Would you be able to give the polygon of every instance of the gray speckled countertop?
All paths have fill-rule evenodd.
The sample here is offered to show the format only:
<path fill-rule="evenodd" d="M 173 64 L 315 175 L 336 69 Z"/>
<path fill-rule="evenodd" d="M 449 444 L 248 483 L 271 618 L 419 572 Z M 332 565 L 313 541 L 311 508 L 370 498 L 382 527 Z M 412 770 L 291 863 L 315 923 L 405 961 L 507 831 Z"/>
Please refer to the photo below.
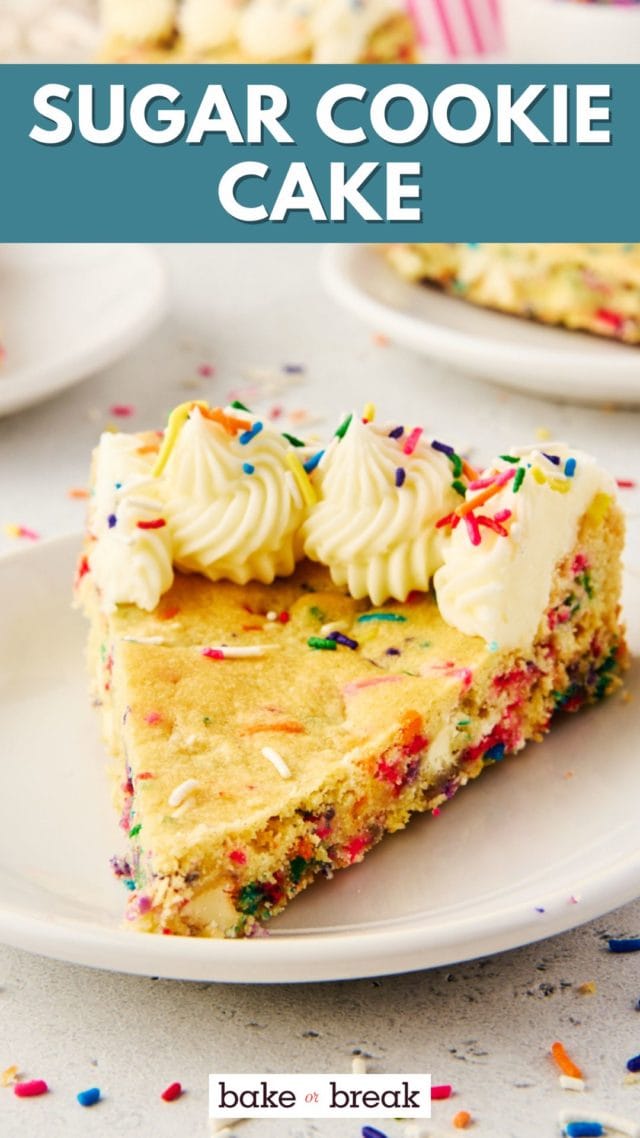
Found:
<path fill-rule="evenodd" d="M 472 1133 L 482 1138 L 536 1138 L 557 1133 L 557 1114 L 578 1098 L 560 1089 L 548 1048 L 558 1038 L 584 1070 L 588 1087 L 579 1104 L 640 1120 L 640 1082 L 625 1082 L 625 1061 L 640 1051 L 640 954 L 617 956 L 607 951 L 606 936 L 640 934 L 640 901 L 570 933 L 501 955 L 429 972 L 344 983 L 272 987 L 185 983 L 96 972 L 0 947 L 0 1071 L 15 1062 L 28 1077 L 47 1079 L 50 1095 L 22 1102 L 0 1087 L 1 1138 L 130 1138 L 179 1138 L 207 1133 L 207 1074 L 211 1071 L 349 1071 L 354 1051 L 366 1054 L 373 1072 L 431 1071 L 435 1082 L 451 1082 L 456 1097 L 435 1105 L 425 1135 L 454 1135 L 450 1119 L 462 1108 L 473 1115 Z M 458 438 L 491 449 L 492 436 L 522 440 L 544 424 L 556 436 L 578 438 L 620 474 L 637 473 L 638 414 L 556 405 L 448 375 L 392 345 L 384 350 L 322 294 L 317 277 L 317 249 L 195 247 L 166 249 L 172 277 L 172 314 L 158 333 L 117 366 L 49 402 L 0 421 L 0 550 L 13 547 L 1 524 L 16 521 L 50 535 L 81 528 L 83 505 L 68 499 L 67 488 L 85 482 L 88 452 L 113 402 L 132 402 L 137 412 L 127 426 L 155 425 L 168 406 L 185 398 L 184 381 L 199 360 L 212 359 L 220 395 L 236 384 L 240 369 L 301 358 L 308 367 L 305 384 L 283 396 L 292 408 L 304 404 L 332 416 L 347 403 L 363 402 L 391 376 L 403 375 L 402 389 L 390 392 L 389 410 L 400 401 L 428 416 L 435 430 L 455 413 Z M 358 1138 L 360 1123 L 242 1123 L 237 1136 Z M 96 1083 L 105 1099 L 90 1111 L 76 1105 L 75 1093 Z M 176 1078 L 188 1092 L 174 1104 L 161 1103 L 159 1093 Z M 399 1123 L 379 1124 L 393 1138 L 403 1135 Z M 596 992 L 583 995 L 579 986 L 592 982 Z"/>

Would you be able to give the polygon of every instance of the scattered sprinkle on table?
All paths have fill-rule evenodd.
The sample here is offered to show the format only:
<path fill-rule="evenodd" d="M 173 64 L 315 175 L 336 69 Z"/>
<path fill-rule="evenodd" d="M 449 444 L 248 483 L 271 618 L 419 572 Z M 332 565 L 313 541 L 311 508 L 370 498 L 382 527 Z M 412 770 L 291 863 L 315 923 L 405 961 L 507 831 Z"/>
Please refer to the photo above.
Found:
<path fill-rule="evenodd" d="M 88 489 L 81 487 L 70 487 L 67 492 L 67 497 L 72 500 L 85 500 L 89 498 L 90 494 Z"/>
<path fill-rule="evenodd" d="M 551 1050 L 551 1054 L 557 1066 L 563 1074 L 576 1079 L 583 1079 L 583 1074 L 581 1070 L 570 1058 L 561 1042 L 556 1041 L 552 1045 Z"/>
<path fill-rule="evenodd" d="M 132 416 L 135 412 L 135 407 L 130 404 L 121 404 L 115 403 L 109 409 L 109 413 L 115 417 L 120 418 L 127 418 Z"/>
<path fill-rule="evenodd" d="M 161 1099 L 166 1102 L 171 1102 L 176 1100 L 182 1096 L 183 1090 L 180 1082 L 172 1082 L 161 1094 Z"/>
<path fill-rule="evenodd" d="M 632 938 L 609 938 L 608 943 L 609 951 L 620 954 L 640 951 L 640 937 L 634 937 Z"/>
<path fill-rule="evenodd" d="M 354 1075 L 366 1074 L 368 1069 L 367 1062 L 364 1056 L 360 1054 L 356 1054 L 352 1058 L 351 1068 Z"/>
<path fill-rule="evenodd" d="M 90 1107 L 98 1103 L 101 1098 L 100 1088 L 95 1087 L 79 1092 L 76 1097 L 79 1104 L 84 1107 Z"/>
<path fill-rule="evenodd" d="M 273 765 L 283 779 L 288 779 L 291 777 L 291 772 L 283 757 L 273 748 L 266 746 L 261 749 L 262 756 Z"/>
<path fill-rule="evenodd" d="M 0 1076 L 0 1086 L 7 1087 L 15 1083 L 16 1083 L 19 1073 L 19 1069 L 17 1065 L 11 1065 L 4 1070 Z"/>
<path fill-rule="evenodd" d="M 604 1134 L 604 1129 L 599 1122 L 592 1122 L 587 1121 L 583 1122 L 573 1122 L 567 1124 L 564 1131 L 568 1138 L 596 1138 Z"/>
<path fill-rule="evenodd" d="M 430 1096 L 433 1101 L 445 1100 L 451 1097 L 452 1093 L 452 1086 L 447 1084 L 441 1085 L 432 1085 L 431 1090 L 431 1094 Z"/>
<path fill-rule="evenodd" d="M 49 1089 L 46 1081 L 40 1079 L 16 1083 L 14 1086 L 14 1094 L 20 1098 L 36 1097 L 48 1093 Z"/>
<path fill-rule="evenodd" d="M 562 1089 L 576 1092 L 580 1092 L 584 1091 L 586 1085 L 583 1079 L 563 1074 L 559 1075 L 559 1084 Z"/>
<path fill-rule="evenodd" d="M 362 1138 L 387 1138 L 387 1135 L 375 1128 L 370 1126 L 363 1126 L 361 1132 Z"/>
<path fill-rule="evenodd" d="M 596 994 L 597 986 L 595 981 L 590 981 L 582 983 L 578 986 L 577 990 L 580 995 L 592 995 Z"/>
<path fill-rule="evenodd" d="M 452 1118 L 452 1127 L 459 1129 L 465 1129 L 471 1124 L 471 1114 L 465 1110 L 461 1110 Z"/>
<path fill-rule="evenodd" d="M 36 541 L 40 540 L 40 534 L 37 532 L 25 526 L 14 523 L 9 523 L 4 526 L 5 535 L 11 538 L 28 540 L 32 541 Z"/>
<path fill-rule="evenodd" d="M 640 1123 L 603 1111 L 582 1111 L 571 1110 L 560 1112 L 558 1120 L 568 1138 L 588 1138 L 601 1135 L 609 1130 L 626 1135 L 630 1138 L 640 1138 Z M 599 1129 L 575 1129 L 580 1126 L 599 1127 Z"/>
<path fill-rule="evenodd" d="M 635 480 L 626 478 L 617 478 L 616 481 L 618 488 L 623 489 L 632 489 L 636 488 L 637 484 Z"/>
<path fill-rule="evenodd" d="M 628 1060 L 626 1064 L 627 1070 L 634 1073 L 640 1072 L 640 1054 L 637 1054 Z"/>

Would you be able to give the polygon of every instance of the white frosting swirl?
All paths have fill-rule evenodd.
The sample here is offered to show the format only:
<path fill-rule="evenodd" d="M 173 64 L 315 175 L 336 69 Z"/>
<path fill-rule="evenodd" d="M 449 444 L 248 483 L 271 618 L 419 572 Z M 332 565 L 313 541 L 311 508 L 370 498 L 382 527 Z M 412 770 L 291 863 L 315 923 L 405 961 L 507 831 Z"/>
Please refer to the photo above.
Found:
<path fill-rule="evenodd" d="M 151 476 L 155 455 L 141 452 L 141 437 L 106 432 L 101 438 L 95 456 L 94 490 L 89 513 L 90 534 L 96 539 L 89 551 L 89 563 L 101 595 L 101 606 L 109 613 L 120 603 L 133 603 L 144 610 L 150 611 L 155 608 L 162 594 L 171 586 L 173 579 L 170 525 L 149 529 L 140 528 L 139 524 L 167 518 L 163 484 Z"/>
<path fill-rule="evenodd" d="M 252 579 L 270 584 L 275 575 L 291 575 L 301 554 L 298 532 L 303 518 L 304 505 L 287 462 L 290 446 L 280 434 L 265 425 L 245 446 L 242 441 L 244 432 L 233 437 L 222 425 L 205 417 L 196 406 L 182 428 L 165 467 L 163 476 L 168 488 L 168 509 L 172 525 L 174 563 L 183 570 L 200 572 L 212 580 L 226 579 L 242 584 Z M 244 412 L 230 411 L 232 415 L 248 420 L 255 430 L 256 419 Z M 245 464 L 254 469 L 247 474 Z"/>
<path fill-rule="evenodd" d="M 163 39 L 173 31 L 177 8 L 175 0 L 102 0 L 102 13 L 105 30 L 108 35 L 139 43 Z"/>
<path fill-rule="evenodd" d="M 521 457 L 526 473 L 518 492 L 513 493 L 513 479 L 477 512 L 492 517 L 504 510 L 511 510 L 507 538 L 482 527 L 480 544 L 472 544 L 464 524 L 460 524 L 445 538 L 442 548 L 443 563 L 433 577 L 440 612 L 446 621 L 468 635 L 478 635 L 504 649 L 530 647 L 550 598 L 554 568 L 575 544 L 580 519 L 598 493 L 615 496 L 614 480 L 600 469 L 592 458 L 561 443 L 549 443 L 544 446 L 545 453 L 560 457 L 560 465 L 553 464 L 535 447 L 512 450 L 512 455 Z M 571 458 L 576 459 L 574 476 L 569 478 L 564 475 L 565 461 Z M 510 464 L 498 458 L 488 472 L 507 471 Z"/>
<path fill-rule="evenodd" d="M 434 523 L 462 500 L 451 485 L 453 477 L 450 462 L 421 436 L 411 455 L 403 453 L 407 435 L 397 439 L 389 436 L 390 427 L 362 422 L 355 413 L 343 439 L 335 438 L 318 467 L 317 484 L 320 500 L 312 509 L 303 529 L 305 554 L 329 567 L 334 583 L 347 586 L 354 598 L 369 596 L 375 605 L 391 597 L 403 602 L 412 590 L 427 591 L 432 573 L 441 562 L 439 548 L 441 537 Z M 404 480 L 398 485 L 398 471 L 404 472 Z"/>

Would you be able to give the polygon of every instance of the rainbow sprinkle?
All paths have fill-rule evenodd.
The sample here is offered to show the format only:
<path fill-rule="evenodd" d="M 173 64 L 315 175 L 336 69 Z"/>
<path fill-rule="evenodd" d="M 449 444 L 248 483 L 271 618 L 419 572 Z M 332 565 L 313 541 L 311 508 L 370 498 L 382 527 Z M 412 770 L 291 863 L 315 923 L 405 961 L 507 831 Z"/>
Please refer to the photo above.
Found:
<path fill-rule="evenodd" d="M 18 539 L 24 539 L 32 541 L 36 541 L 40 540 L 40 534 L 33 530 L 25 526 L 11 523 L 4 526 L 4 531 L 7 537 Z"/>
<path fill-rule="evenodd" d="M 291 772 L 283 757 L 272 747 L 266 746 L 261 749 L 262 756 L 273 765 L 283 779 L 289 779 L 291 776 Z"/>
<path fill-rule="evenodd" d="M 423 432 L 423 428 L 419 427 L 415 427 L 411 432 L 407 438 L 403 446 L 403 453 L 408 456 L 413 454 L 419 442 Z"/>
<path fill-rule="evenodd" d="M 304 462 L 303 466 L 308 475 L 313 472 L 319 464 L 323 457 L 325 452 L 324 449 L 319 451 Z"/>
<path fill-rule="evenodd" d="M 336 651 L 337 647 L 336 639 L 329 637 L 317 637 L 313 636 L 308 638 L 307 643 L 310 648 L 318 650 Z"/>
<path fill-rule="evenodd" d="M 19 1073 L 19 1069 L 17 1065 L 13 1064 L 5 1069 L 0 1076 L 0 1086 L 4 1088 L 9 1086 L 17 1082 Z"/>
<path fill-rule="evenodd" d="M 442 1085 L 433 1085 L 431 1088 L 431 1100 L 436 1101 L 441 1100 L 445 1100 L 451 1097 L 453 1090 L 451 1085 L 446 1084 Z"/>
<path fill-rule="evenodd" d="M 405 622 L 407 621 L 407 617 L 401 614 L 390 612 L 378 612 L 374 613 L 369 613 L 361 614 L 357 619 L 357 623 L 362 623 L 374 621 Z"/>
<path fill-rule="evenodd" d="M 526 474 L 526 469 L 524 466 L 520 466 L 517 470 L 514 479 L 512 488 L 512 492 L 515 494 L 520 490 Z"/>
<path fill-rule="evenodd" d="M 227 645 L 206 647 L 202 649 L 200 654 L 205 658 L 213 660 L 238 659 L 242 659 L 259 658 L 270 652 L 277 650 L 278 645 L 266 644 L 261 645 L 241 646 L 229 646 Z"/>
<path fill-rule="evenodd" d="M 45 1080 L 37 1079 L 14 1084 L 14 1094 L 20 1098 L 25 1098 L 36 1097 L 48 1093 L 49 1088 Z"/>
<path fill-rule="evenodd" d="M 587 1112 L 572 1110 L 560 1112 L 558 1122 L 567 1138 L 587 1138 L 602 1135 L 608 1131 L 612 1131 L 626 1135 L 630 1138 L 640 1138 L 640 1124 L 605 1111 L 593 1111 Z"/>
<path fill-rule="evenodd" d="M 239 435 L 238 440 L 241 445 L 246 446 L 263 430 L 263 423 L 260 421 L 256 421 L 249 430 L 245 431 Z"/>
<path fill-rule="evenodd" d="M 561 1042 L 554 1042 L 551 1047 L 551 1055 L 559 1069 L 563 1074 L 575 1079 L 583 1079 L 583 1072 L 570 1058 Z"/>
<path fill-rule="evenodd" d="M 161 1093 L 160 1098 L 166 1102 L 173 1102 L 182 1096 L 183 1092 L 183 1088 L 179 1082 L 173 1082 Z"/>
<path fill-rule="evenodd" d="M 343 633 L 339 631 L 328 632 L 326 639 L 331 640 L 352 650 L 358 649 L 359 645 L 357 641 L 347 636 Z"/>
<path fill-rule="evenodd" d="M 640 951 L 640 937 L 632 938 L 609 938 L 608 943 L 609 951 L 616 953 L 628 953 Z"/>
<path fill-rule="evenodd" d="M 95 1087 L 79 1092 L 76 1097 L 79 1104 L 84 1107 L 90 1107 L 98 1103 L 101 1098 L 101 1092 L 99 1088 Z"/>
<path fill-rule="evenodd" d="M 451 457 L 456 453 L 453 447 L 447 444 L 441 442 L 437 440 L 432 440 L 431 445 L 432 449 L 436 450 L 448 456 Z"/>
<path fill-rule="evenodd" d="M 289 468 L 295 479 L 297 485 L 307 506 L 313 506 L 317 501 L 317 496 L 314 488 L 303 465 L 293 453 L 288 452 L 286 456 L 286 461 Z"/>

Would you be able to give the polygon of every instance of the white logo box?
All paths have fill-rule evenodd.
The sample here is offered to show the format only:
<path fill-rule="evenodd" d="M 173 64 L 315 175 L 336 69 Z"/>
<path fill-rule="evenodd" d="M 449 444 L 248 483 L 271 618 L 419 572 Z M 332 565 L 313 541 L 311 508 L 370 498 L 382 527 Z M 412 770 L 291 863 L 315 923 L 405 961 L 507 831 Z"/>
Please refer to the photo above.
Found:
<path fill-rule="evenodd" d="M 315 1118 L 324 1119 L 347 1118 L 431 1118 L 431 1077 L 425 1073 L 395 1074 L 310 1074 L 213 1074 L 209 1076 L 209 1117 L 213 1119 Z"/>

